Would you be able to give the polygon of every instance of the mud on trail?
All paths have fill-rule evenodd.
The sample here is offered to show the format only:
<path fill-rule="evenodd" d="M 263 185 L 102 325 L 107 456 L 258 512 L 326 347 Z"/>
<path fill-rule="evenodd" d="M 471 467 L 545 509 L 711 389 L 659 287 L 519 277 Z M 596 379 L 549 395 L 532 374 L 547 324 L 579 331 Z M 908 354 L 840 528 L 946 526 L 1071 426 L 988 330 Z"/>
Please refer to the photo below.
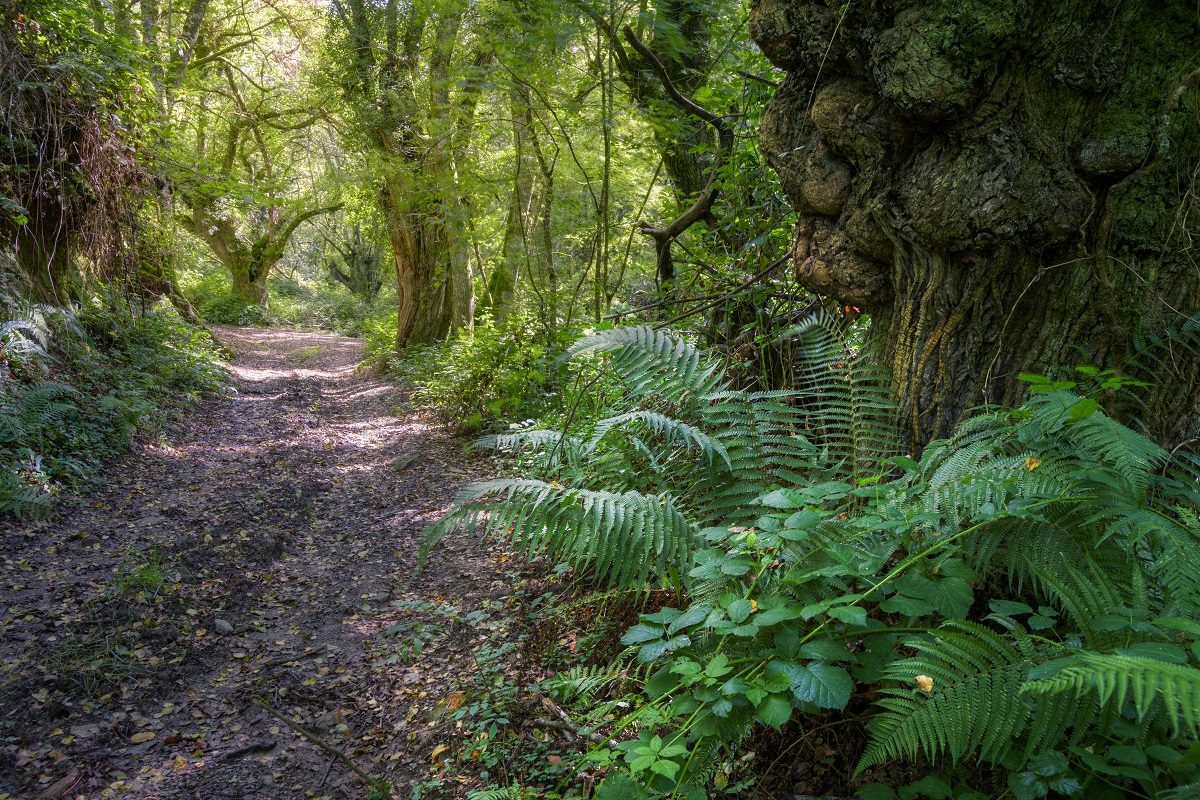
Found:
<path fill-rule="evenodd" d="M 465 453 L 462 440 L 405 406 L 405 395 L 396 385 L 356 373 L 358 342 L 326 334 L 221 327 L 219 335 L 234 352 L 231 396 L 204 402 L 167 426 L 165 441 L 147 444 L 111 467 L 101 489 L 63 503 L 55 521 L 0 529 L 0 798 L 248 798 L 365 797 L 364 785 L 331 754 L 313 745 L 257 704 L 260 699 L 347 756 L 369 774 L 391 780 L 398 798 L 428 776 L 454 726 L 450 712 L 462 701 L 461 682 L 479 668 L 479 649 L 509 636 L 513 586 L 520 578 L 506 557 L 468 535 L 448 537 L 423 571 L 416 570 L 419 532 L 468 480 L 486 475 L 491 465 Z"/>

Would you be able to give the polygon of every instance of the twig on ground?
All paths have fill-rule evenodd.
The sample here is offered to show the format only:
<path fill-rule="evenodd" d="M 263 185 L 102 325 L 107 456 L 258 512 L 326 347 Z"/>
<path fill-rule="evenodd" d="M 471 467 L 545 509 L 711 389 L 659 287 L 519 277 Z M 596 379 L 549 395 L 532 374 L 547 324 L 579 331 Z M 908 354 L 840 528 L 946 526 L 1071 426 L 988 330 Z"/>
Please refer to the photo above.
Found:
<path fill-rule="evenodd" d="M 323 773 L 322 778 L 317 788 L 318 792 L 325 785 L 333 765 L 337 761 L 337 757 L 333 755 L 330 759 Z"/>
<path fill-rule="evenodd" d="M 530 724 L 538 728 L 557 730 L 572 734 L 595 744 L 616 748 L 619 744 L 614 740 L 579 725 L 572 720 L 569 715 L 548 698 L 542 698 L 543 705 L 558 716 L 558 719 L 537 718 L 530 720 Z"/>
<path fill-rule="evenodd" d="M 220 758 L 224 761 L 231 761 L 246 755 L 253 753 L 266 752 L 274 748 L 275 742 L 255 742 L 227 753 Z"/>
<path fill-rule="evenodd" d="M 364 771 L 353 762 L 348 755 L 322 740 L 318 735 L 297 723 L 281 712 L 277 710 L 262 698 L 256 698 L 254 703 L 271 715 L 285 724 L 295 732 L 330 755 L 339 760 L 352 772 L 370 789 L 380 792 L 387 798 L 392 798 L 390 787 L 384 780 L 375 777 Z"/>

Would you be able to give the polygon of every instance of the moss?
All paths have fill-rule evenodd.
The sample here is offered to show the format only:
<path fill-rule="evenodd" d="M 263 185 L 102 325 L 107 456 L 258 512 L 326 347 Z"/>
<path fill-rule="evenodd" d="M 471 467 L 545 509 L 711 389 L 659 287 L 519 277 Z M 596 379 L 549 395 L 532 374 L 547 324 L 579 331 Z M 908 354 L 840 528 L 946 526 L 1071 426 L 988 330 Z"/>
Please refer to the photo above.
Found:
<path fill-rule="evenodd" d="M 1089 175 L 1098 176 L 1125 174 L 1133 171 L 1149 155 L 1151 118 L 1145 114 L 1123 106 L 1108 106 L 1094 122 L 1080 146 L 1078 159 L 1081 170 Z"/>
<path fill-rule="evenodd" d="M 875 75 L 883 95 L 905 110 L 928 115 L 946 114 L 968 107 L 980 92 L 980 77 L 993 70 L 1006 51 L 1006 44 L 1020 32 L 1021 4 L 1014 2 L 985 3 L 969 0 L 965 2 L 944 2 L 912 8 L 897 14 L 892 26 L 881 34 L 872 54 Z"/>

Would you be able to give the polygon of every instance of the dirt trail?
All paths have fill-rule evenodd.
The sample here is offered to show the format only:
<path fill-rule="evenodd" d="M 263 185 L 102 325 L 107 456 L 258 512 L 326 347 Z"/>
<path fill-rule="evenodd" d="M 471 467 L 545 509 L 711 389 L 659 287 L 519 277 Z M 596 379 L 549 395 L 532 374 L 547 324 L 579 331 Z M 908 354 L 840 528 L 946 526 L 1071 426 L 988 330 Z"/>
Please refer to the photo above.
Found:
<path fill-rule="evenodd" d="M 426 775 L 439 732 L 449 726 L 445 697 L 476 667 L 474 647 L 506 623 L 482 623 L 499 617 L 515 579 L 505 558 L 467 536 L 449 538 L 425 571 L 416 572 L 418 534 L 464 483 L 489 469 L 439 426 L 404 408 L 404 394 L 391 383 L 356 374 L 359 343 L 329 334 L 225 328 L 217 332 L 237 355 L 230 368 L 236 393 L 224 400 L 206 401 L 168 428 L 168 443 L 149 444 L 112 467 L 102 490 L 64 503 L 56 521 L 0 531 L 0 798 L 249 798 L 364 797 L 364 789 L 348 771 L 254 704 L 260 698 L 350 756 L 361 768 L 394 781 L 399 798 Z"/>

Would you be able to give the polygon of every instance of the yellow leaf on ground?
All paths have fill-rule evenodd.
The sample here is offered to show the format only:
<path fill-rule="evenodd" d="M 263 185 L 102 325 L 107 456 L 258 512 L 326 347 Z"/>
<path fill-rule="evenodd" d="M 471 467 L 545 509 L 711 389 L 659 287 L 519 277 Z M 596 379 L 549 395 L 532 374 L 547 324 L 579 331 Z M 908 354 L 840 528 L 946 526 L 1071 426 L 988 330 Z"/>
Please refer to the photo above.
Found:
<path fill-rule="evenodd" d="M 136 733 L 129 738 L 132 743 L 139 744 L 153 740 L 156 736 L 155 732 L 151 731 L 143 731 Z"/>

